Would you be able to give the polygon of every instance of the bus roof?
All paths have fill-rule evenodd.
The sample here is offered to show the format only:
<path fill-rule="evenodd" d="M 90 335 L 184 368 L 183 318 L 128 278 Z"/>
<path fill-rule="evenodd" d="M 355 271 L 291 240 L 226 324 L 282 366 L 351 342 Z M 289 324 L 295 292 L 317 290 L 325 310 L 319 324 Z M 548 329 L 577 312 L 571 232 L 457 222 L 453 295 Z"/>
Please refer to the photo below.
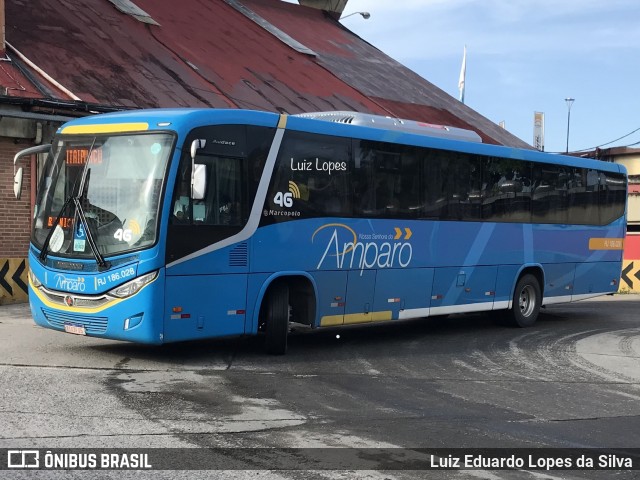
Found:
<path fill-rule="evenodd" d="M 454 139 L 463 141 L 482 142 L 481 137 L 475 131 L 442 125 L 438 125 L 411 120 L 402 119 L 386 116 L 347 111 L 328 111 L 326 112 L 318 112 L 298 114 L 294 115 L 297 117 L 317 119 L 337 123 L 365 126 L 386 130 L 395 130 L 403 132 L 442 138 Z"/>
<path fill-rule="evenodd" d="M 275 127 L 280 116 L 274 113 L 239 109 L 203 109 L 181 108 L 170 108 L 166 109 L 145 109 L 124 111 L 84 117 L 67 122 L 59 129 L 57 133 L 78 133 L 73 130 L 66 130 L 70 127 L 79 127 L 86 133 L 96 133 L 90 131 L 93 126 L 99 133 L 105 125 L 111 126 L 114 133 L 120 127 L 120 132 L 132 131 L 128 126 L 137 124 L 141 127 L 136 131 L 157 130 L 167 131 L 172 130 L 181 134 L 199 126 L 224 123 L 231 124 L 242 124 L 246 123 L 255 125 Z"/>
<path fill-rule="evenodd" d="M 313 114 L 287 116 L 287 129 L 328 135 L 359 138 L 367 140 L 388 142 L 482 155 L 564 165 L 572 167 L 591 168 L 609 171 L 626 173 L 624 166 L 602 161 L 564 155 L 541 152 L 533 149 L 525 149 L 487 144 L 444 137 L 432 136 L 427 132 L 419 134 L 397 128 L 390 129 L 330 121 L 326 119 L 313 118 Z M 159 130 L 177 132 L 180 137 L 179 144 L 190 130 L 197 127 L 213 124 L 248 124 L 276 128 L 280 117 L 278 113 L 237 109 L 206 109 L 172 108 L 159 109 L 134 110 L 90 116 L 72 120 L 59 128 L 58 133 L 67 134 L 88 134 Z M 321 112 L 324 116 L 329 112 Z"/>

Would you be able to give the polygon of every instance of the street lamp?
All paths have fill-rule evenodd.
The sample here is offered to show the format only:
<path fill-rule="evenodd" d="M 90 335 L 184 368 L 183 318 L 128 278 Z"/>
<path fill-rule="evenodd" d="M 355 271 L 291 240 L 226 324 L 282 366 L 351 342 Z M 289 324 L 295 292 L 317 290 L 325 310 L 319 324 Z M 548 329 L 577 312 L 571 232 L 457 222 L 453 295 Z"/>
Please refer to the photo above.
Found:
<path fill-rule="evenodd" d="M 370 13 L 365 11 L 360 11 L 362 12 L 354 12 L 345 16 L 341 17 L 340 20 L 343 20 L 349 17 L 354 15 L 359 14 L 366 20 L 370 18 L 371 14 Z"/>
<path fill-rule="evenodd" d="M 566 153 L 568 153 L 569 149 L 569 143 L 570 121 L 570 114 L 571 108 L 575 100 L 574 98 L 569 97 L 564 99 L 567 105 L 568 109 L 567 131 L 566 142 Z"/>

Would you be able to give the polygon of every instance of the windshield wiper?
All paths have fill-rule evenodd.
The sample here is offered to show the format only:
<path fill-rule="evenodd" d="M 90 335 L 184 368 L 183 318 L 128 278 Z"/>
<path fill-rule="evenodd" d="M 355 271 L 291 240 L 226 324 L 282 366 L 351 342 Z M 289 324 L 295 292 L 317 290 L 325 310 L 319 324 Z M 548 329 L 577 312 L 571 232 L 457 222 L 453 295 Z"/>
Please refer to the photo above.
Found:
<path fill-rule="evenodd" d="M 72 193 L 65 201 L 59 213 L 53 223 L 47 235 L 43 244 L 42 249 L 39 255 L 39 260 L 44 264 L 46 260 L 48 253 L 49 245 L 54 232 L 68 206 L 74 198 L 74 196 Z"/>
<path fill-rule="evenodd" d="M 43 244 L 43 246 L 38 259 L 44 264 L 48 255 L 49 245 L 54 232 L 69 204 L 73 202 L 76 208 L 76 212 L 83 226 L 84 226 L 87 238 L 90 248 L 96 259 L 99 269 L 103 270 L 110 268 L 111 264 L 104 259 L 97 246 L 80 202 L 80 198 L 74 195 L 70 195 L 66 200 L 58 215 L 54 221 L 50 230 Z"/>
<path fill-rule="evenodd" d="M 98 270 L 104 270 L 110 268 L 111 264 L 104 259 L 98 248 L 81 204 L 80 200 L 86 197 L 85 191 L 87 180 L 90 176 L 91 170 L 89 167 L 91 155 L 95 145 L 96 139 L 95 136 L 89 149 L 81 176 L 78 194 L 72 199 L 76 208 L 76 214 L 80 220 L 85 229 L 87 240 L 98 265 Z"/>
<path fill-rule="evenodd" d="M 76 208 L 76 212 L 80 220 L 84 227 L 88 243 L 90 248 L 96 259 L 97 265 L 98 263 L 99 270 L 104 270 L 110 268 L 111 266 L 110 262 L 106 261 L 100 252 L 95 242 L 94 238 L 87 220 L 83 209 L 79 197 L 73 197 L 72 199 Z"/>

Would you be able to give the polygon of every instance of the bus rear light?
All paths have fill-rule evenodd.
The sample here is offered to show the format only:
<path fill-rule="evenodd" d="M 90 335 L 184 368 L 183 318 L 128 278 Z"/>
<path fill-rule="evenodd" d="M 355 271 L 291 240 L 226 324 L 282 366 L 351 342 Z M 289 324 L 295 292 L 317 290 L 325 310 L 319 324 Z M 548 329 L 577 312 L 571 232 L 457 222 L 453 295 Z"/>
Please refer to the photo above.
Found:
<path fill-rule="evenodd" d="M 174 307 L 172 309 L 173 314 L 174 313 L 179 313 L 183 311 L 182 307 L 178 306 Z"/>

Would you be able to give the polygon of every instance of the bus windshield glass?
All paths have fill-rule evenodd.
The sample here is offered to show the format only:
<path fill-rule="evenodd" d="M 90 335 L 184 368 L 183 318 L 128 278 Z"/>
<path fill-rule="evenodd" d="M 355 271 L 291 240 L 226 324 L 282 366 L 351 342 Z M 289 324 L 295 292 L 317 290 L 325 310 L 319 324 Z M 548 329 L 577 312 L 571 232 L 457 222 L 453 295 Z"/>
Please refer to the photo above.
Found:
<path fill-rule="evenodd" d="M 90 258 L 96 256 L 89 243 L 92 239 L 100 254 L 106 256 L 114 255 L 150 246 L 156 242 L 162 185 L 173 143 L 173 135 L 165 133 L 87 136 L 56 136 L 51 152 L 44 165 L 34 215 L 33 242 L 39 249 L 45 247 L 45 253 L 77 258 Z M 87 221 L 81 221 L 81 213 Z"/>

